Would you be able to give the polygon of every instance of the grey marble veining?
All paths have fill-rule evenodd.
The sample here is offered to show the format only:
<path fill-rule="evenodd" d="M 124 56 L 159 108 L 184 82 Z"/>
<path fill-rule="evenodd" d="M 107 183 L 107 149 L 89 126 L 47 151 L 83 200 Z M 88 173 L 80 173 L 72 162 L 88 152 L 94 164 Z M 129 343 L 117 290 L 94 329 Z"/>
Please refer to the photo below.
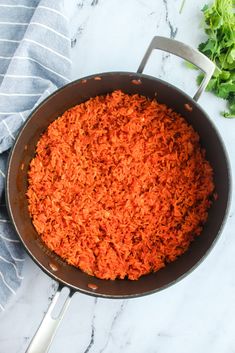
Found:
<path fill-rule="evenodd" d="M 226 226 L 216 246 L 204 262 L 190 275 L 176 285 L 154 295 L 130 300 L 122 300 L 98 299 L 80 294 L 75 294 L 53 343 L 49 353 L 169 353 L 173 352 L 180 353 L 235 353 L 234 329 L 235 325 L 235 239 L 234 235 L 235 223 L 235 206 L 233 200 Z M 70 19 L 71 47 L 74 79 L 94 73 L 123 70 L 135 72 L 153 35 L 162 35 L 180 40 L 195 47 L 206 37 L 200 27 L 201 17 L 201 8 L 207 0 L 186 1 L 182 13 L 178 13 L 183 0 L 65 0 L 65 10 Z M 43 316 L 56 290 L 56 283 L 44 274 L 28 257 L 24 266 L 24 280 L 22 286 L 10 303 L 0 319 L 0 353 L 23 353 Z M 187 69 L 182 61 L 166 53 L 154 52 L 146 69 L 146 73 L 159 77 L 174 84 L 192 96 L 197 88 L 195 82 L 196 72 Z M 235 152 L 234 148 L 235 134 L 234 121 L 222 119 L 219 112 L 225 110 L 225 102 L 206 92 L 200 100 L 200 104 L 207 112 L 219 130 L 227 148 L 233 171 L 235 171 Z"/>

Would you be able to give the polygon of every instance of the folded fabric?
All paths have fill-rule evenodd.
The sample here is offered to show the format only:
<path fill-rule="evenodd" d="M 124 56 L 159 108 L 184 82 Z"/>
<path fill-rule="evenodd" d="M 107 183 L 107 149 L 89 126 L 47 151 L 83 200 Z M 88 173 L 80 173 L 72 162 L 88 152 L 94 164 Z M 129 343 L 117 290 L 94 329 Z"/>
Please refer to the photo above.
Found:
<path fill-rule="evenodd" d="M 11 295 L 15 293 L 22 279 L 21 275 L 24 258 L 24 252 L 7 214 L 4 198 L 4 187 L 6 171 L 6 163 L 9 150 L 13 143 L 20 128 L 31 112 L 38 104 L 57 88 L 62 86 L 70 81 L 71 62 L 70 57 L 70 40 L 68 34 L 68 21 L 63 11 L 63 0 L 23 0 L 19 1 L 11 0 L 0 0 L 0 311 L 4 309 L 7 301 Z"/>

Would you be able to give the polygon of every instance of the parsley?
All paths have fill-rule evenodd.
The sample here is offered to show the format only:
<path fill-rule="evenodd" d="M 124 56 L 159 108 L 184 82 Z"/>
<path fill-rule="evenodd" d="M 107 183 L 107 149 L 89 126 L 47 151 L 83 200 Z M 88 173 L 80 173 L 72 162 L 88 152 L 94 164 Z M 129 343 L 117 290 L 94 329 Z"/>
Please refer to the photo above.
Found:
<path fill-rule="evenodd" d="M 227 118 L 235 118 L 235 0 L 215 0 L 212 5 L 205 5 L 202 10 L 204 17 L 204 28 L 208 37 L 207 41 L 200 44 L 198 49 L 216 64 L 216 68 L 212 78 L 209 83 L 206 90 L 212 92 L 216 95 L 228 101 L 228 112 L 223 112 L 222 115 Z M 203 78 L 203 74 L 200 74 L 196 80 L 199 84 Z"/>

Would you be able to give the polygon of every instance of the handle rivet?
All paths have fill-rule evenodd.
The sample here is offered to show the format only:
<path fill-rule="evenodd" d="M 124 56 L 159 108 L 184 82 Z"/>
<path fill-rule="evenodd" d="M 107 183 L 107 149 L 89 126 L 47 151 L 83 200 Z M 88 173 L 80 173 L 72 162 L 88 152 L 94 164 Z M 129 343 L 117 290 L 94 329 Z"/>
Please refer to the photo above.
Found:
<path fill-rule="evenodd" d="M 97 290 L 98 288 L 98 286 L 96 284 L 90 283 L 86 286 L 89 286 L 87 287 L 93 290 Z"/>
<path fill-rule="evenodd" d="M 140 79 L 134 79 L 130 82 L 132 82 L 132 84 L 139 85 L 143 84 L 142 83 Z"/>
<path fill-rule="evenodd" d="M 193 110 L 193 108 L 190 104 L 186 103 L 187 104 L 184 104 L 185 109 L 189 111 L 190 112 L 194 111 Z"/>
<path fill-rule="evenodd" d="M 58 271 L 58 267 L 53 263 L 49 263 L 49 265 L 53 272 L 54 270 L 54 272 Z"/>

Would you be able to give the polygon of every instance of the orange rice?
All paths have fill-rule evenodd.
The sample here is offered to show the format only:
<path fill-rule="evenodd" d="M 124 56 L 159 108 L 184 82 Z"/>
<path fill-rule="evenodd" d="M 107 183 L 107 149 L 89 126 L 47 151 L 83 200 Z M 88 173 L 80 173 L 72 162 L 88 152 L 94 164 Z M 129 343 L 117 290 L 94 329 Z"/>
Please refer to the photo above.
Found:
<path fill-rule="evenodd" d="M 158 270 L 185 252 L 194 238 L 200 234 L 207 218 L 214 186 L 212 169 L 205 157 L 205 151 L 200 147 L 198 134 L 194 130 L 181 116 L 162 104 L 138 95 L 128 95 L 118 90 L 105 96 L 98 96 L 68 110 L 50 125 L 37 144 L 36 157 L 31 161 L 28 177 L 29 185 L 27 193 L 30 213 L 35 228 L 47 246 L 70 264 L 74 265 L 90 275 L 103 279 L 128 278 L 134 281 L 141 276 Z"/>

